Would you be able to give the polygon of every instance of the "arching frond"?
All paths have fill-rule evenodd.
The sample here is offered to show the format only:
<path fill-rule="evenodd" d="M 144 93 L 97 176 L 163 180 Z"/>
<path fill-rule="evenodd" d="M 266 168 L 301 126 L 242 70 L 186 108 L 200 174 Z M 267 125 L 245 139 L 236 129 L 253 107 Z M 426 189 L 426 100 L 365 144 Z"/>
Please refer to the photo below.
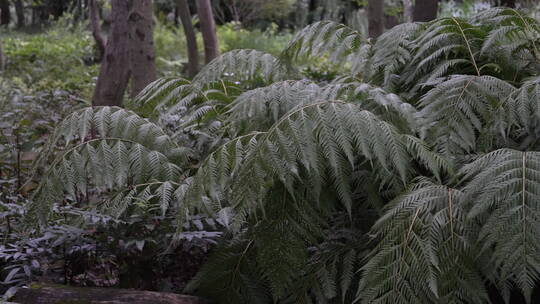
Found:
<path fill-rule="evenodd" d="M 411 191 L 395 200 L 384 215 L 378 220 L 373 229 L 377 243 L 362 268 L 362 278 L 356 300 L 365 303 L 484 303 L 488 297 L 480 275 L 474 271 L 474 263 L 469 257 L 471 249 L 466 239 L 467 230 L 466 215 L 463 209 L 463 191 L 423 181 L 413 187 Z"/>
<path fill-rule="evenodd" d="M 256 224 L 234 236 L 232 240 L 223 242 L 211 256 L 209 261 L 187 287 L 187 291 L 199 290 L 205 295 L 220 303 L 253 303 L 277 302 L 286 295 L 296 279 L 304 273 L 304 268 L 309 259 L 309 251 L 306 249 L 322 235 L 322 230 L 325 224 L 315 212 L 308 202 L 293 204 L 283 188 L 277 187 L 268 198 L 272 202 L 263 217 L 252 221 Z M 250 284 L 245 284 L 244 278 L 251 278 Z"/>
<path fill-rule="evenodd" d="M 235 181 L 237 175 L 247 156 L 256 146 L 260 137 L 263 133 L 255 133 L 237 138 L 228 142 L 212 153 L 206 158 L 197 172 L 194 176 L 186 180 L 186 185 L 180 194 L 180 200 L 185 208 L 193 210 L 199 210 L 211 214 L 218 212 L 222 212 L 226 208 L 230 207 L 226 200 L 230 195 L 232 185 Z M 178 214 L 182 217 L 186 214 Z"/>
<path fill-rule="evenodd" d="M 489 57 L 491 62 L 497 65 L 499 70 L 506 71 L 506 79 L 514 81 L 535 73 L 538 69 L 540 56 L 540 23 L 533 18 L 517 10 L 508 8 L 495 8 L 489 10 L 483 11 L 472 18 L 472 22 L 490 27 L 488 35 L 484 41 L 481 50 L 482 54 Z"/>
<path fill-rule="evenodd" d="M 216 162 L 216 158 L 233 159 L 228 150 L 212 155 L 199 170 L 196 176 L 197 181 L 193 183 L 188 201 L 193 202 L 207 197 L 213 202 L 215 210 L 229 206 L 234 208 L 241 221 L 244 216 L 264 207 L 264 198 L 270 186 L 277 182 L 282 183 L 292 194 L 298 185 L 303 185 L 310 189 L 309 198 L 315 202 L 319 200 L 323 187 L 330 187 L 338 196 L 346 210 L 352 210 L 352 179 L 351 174 L 355 167 L 377 163 L 377 171 L 382 182 L 399 185 L 408 180 L 412 163 L 417 156 L 418 146 L 412 147 L 396 129 L 373 114 L 363 110 L 358 105 L 336 102 L 323 102 L 308 105 L 295 109 L 280 119 L 271 129 L 259 136 L 256 144 L 251 149 L 233 176 L 226 174 L 229 180 L 225 179 L 228 193 L 224 193 L 221 170 L 217 169 L 216 165 L 228 164 L 228 161 Z M 437 162 L 425 162 L 429 166 Z M 439 171 L 437 166 L 429 170 Z M 222 181 L 216 186 L 214 181 Z"/>
<path fill-rule="evenodd" d="M 274 83 L 270 86 L 256 89 L 243 93 L 232 103 L 229 112 L 228 122 L 244 132 L 253 130 L 262 131 L 268 130 L 270 126 L 277 122 L 287 113 L 296 108 L 326 100 L 341 100 L 358 104 L 361 108 L 369 111 L 405 130 L 413 129 L 416 122 L 417 111 L 414 107 L 403 101 L 395 94 L 391 94 L 378 87 L 363 83 L 353 82 L 331 84 L 320 86 L 310 81 L 305 80 L 301 81 L 287 81 Z"/>
<path fill-rule="evenodd" d="M 480 227 L 476 235 L 481 251 L 489 256 L 493 271 L 498 283 L 511 282 L 516 284 L 530 302 L 532 292 L 540 278 L 540 241 L 539 237 L 540 225 L 540 174 L 540 152 L 524 152 L 507 149 L 503 149 L 492 152 L 465 166 L 461 173 L 465 178 L 470 180 L 464 190 L 468 197 L 469 217 L 480 222 Z"/>
<path fill-rule="evenodd" d="M 504 115 L 505 110 L 508 109 L 506 102 L 515 88 L 506 82 L 490 76 L 479 76 L 456 75 L 432 89 L 420 101 L 421 115 L 424 119 L 423 124 L 424 131 L 427 135 L 428 141 L 436 143 L 439 148 L 446 153 L 458 153 L 462 151 L 468 152 L 474 149 L 485 151 L 494 146 L 494 136 L 505 136 L 505 131 L 513 123 L 508 116 Z M 505 116 L 509 119 L 503 120 Z"/>
<path fill-rule="evenodd" d="M 389 89 L 396 90 L 395 86 L 399 83 L 401 74 L 404 68 L 414 58 L 414 46 L 413 42 L 425 27 L 425 25 L 416 23 L 405 23 L 394 27 L 381 35 L 377 40 L 372 49 L 373 54 L 370 59 L 370 70 L 369 77 L 371 81 L 384 87 Z"/>
<path fill-rule="evenodd" d="M 310 255 L 309 261 L 305 266 L 297 283 L 283 302 L 288 303 L 352 303 L 355 297 L 358 281 L 360 276 L 357 270 L 365 250 L 366 239 L 357 237 L 363 232 L 351 228 L 350 222 L 346 220 L 347 216 L 343 215 L 343 220 L 338 220 L 335 227 L 325 230 L 325 238 L 323 242 L 315 246 L 308 248 Z M 345 229 L 340 225 L 347 226 Z"/>
<path fill-rule="evenodd" d="M 160 112 L 161 109 L 177 102 L 189 94 L 194 89 L 190 81 L 182 78 L 170 78 L 161 78 L 149 84 L 144 90 L 140 92 L 132 106 L 138 111 L 146 113 Z"/>
<path fill-rule="evenodd" d="M 523 47 L 528 48 L 533 52 L 535 56 L 538 55 L 538 39 L 540 35 L 540 25 L 539 21 L 517 10 L 509 8 L 492 8 L 494 9 L 484 10 L 471 18 L 471 22 L 481 25 L 485 25 L 493 27 L 484 43 L 482 47 L 482 52 L 486 52 L 493 48 L 506 47 L 512 47 L 512 53 Z"/>
<path fill-rule="evenodd" d="M 255 259 L 253 257 L 253 240 L 248 235 L 242 234 L 231 240 L 226 240 L 219 244 L 214 252 L 202 268 L 186 287 L 184 292 L 192 292 L 196 290 L 211 299 L 217 299 L 222 303 L 272 303 L 272 297 L 270 292 L 264 281 L 258 273 Z"/>
<path fill-rule="evenodd" d="M 340 89 L 336 95 L 337 98 L 357 103 L 362 109 L 367 110 L 375 114 L 384 120 L 391 123 L 403 132 L 408 132 L 418 128 L 418 111 L 410 104 L 402 100 L 402 98 L 394 93 L 390 93 L 379 87 L 365 83 L 353 82 L 341 85 L 337 85 L 335 89 L 331 84 L 323 88 L 324 92 L 331 90 Z"/>
<path fill-rule="evenodd" d="M 43 180 L 34 196 L 33 213 L 44 221 L 51 212 L 51 206 L 63 200 L 64 193 L 68 195 L 70 201 L 76 202 L 89 199 L 89 191 L 94 188 L 101 192 L 106 192 L 152 181 L 179 181 L 182 171 L 179 166 L 185 163 L 187 155 L 163 130 L 153 123 L 129 111 L 115 107 L 100 107 L 96 108 L 88 108 L 75 112 L 62 121 L 46 147 L 51 155 L 61 144 L 64 150 L 58 154 L 47 167 Z M 43 165 L 48 161 L 48 154 L 45 154 L 38 164 Z"/>
<path fill-rule="evenodd" d="M 508 114 L 512 120 L 516 121 L 516 128 L 513 133 L 515 136 L 518 143 L 517 148 L 522 149 L 537 150 L 540 131 L 540 110 L 539 106 L 540 98 L 540 78 L 536 77 L 526 82 L 518 89 L 513 92 L 508 98 L 509 108 Z"/>
<path fill-rule="evenodd" d="M 304 80 L 305 81 L 290 81 L 278 82 L 266 87 L 258 88 L 246 92 L 242 94 L 232 103 L 228 112 L 228 122 L 235 125 L 238 129 L 242 129 L 246 132 L 253 131 L 264 131 L 268 129 L 284 115 L 291 110 L 299 106 L 316 102 L 319 98 L 321 92 L 321 88 L 313 82 Z"/>
<path fill-rule="evenodd" d="M 402 82 L 408 87 L 417 86 L 421 86 L 427 83 L 431 83 L 441 77 L 446 76 L 451 73 L 481 75 L 479 61 L 479 52 L 485 34 L 481 29 L 472 25 L 461 19 L 455 18 L 443 18 L 432 22 L 418 38 L 414 40 L 415 47 L 413 60 L 408 65 L 405 73 L 402 77 Z"/>
<path fill-rule="evenodd" d="M 310 58 L 320 58 L 327 55 L 330 62 L 339 63 L 343 66 L 343 62 L 347 62 L 349 68 L 360 73 L 362 68 L 365 64 L 370 45 L 364 42 L 361 34 L 345 25 L 329 21 L 321 21 L 316 23 L 309 25 L 297 33 L 291 40 L 283 52 L 281 56 L 282 61 L 289 64 L 296 61 L 302 62 Z"/>
<path fill-rule="evenodd" d="M 258 82 L 266 83 L 274 81 L 281 80 L 284 76 L 285 71 L 279 64 L 278 60 L 270 54 L 259 51 L 246 49 L 240 49 L 227 52 L 218 57 L 204 67 L 193 79 L 193 84 L 200 87 L 206 84 L 220 80 L 232 81 L 241 83 L 246 82 Z"/>
<path fill-rule="evenodd" d="M 173 181 L 179 179 L 162 179 L 166 181 L 154 181 L 138 184 L 134 184 L 124 188 L 99 205 L 99 210 L 104 214 L 108 214 L 114 217 L 118 218 L 126 214 L 131 209 L 142 209 L 140 213 L 147 214 L 157 214 L 164 216 L 172 210 L 175 212 L 179 212 L 177 204 L 181 196 L 184 184 Z"/>

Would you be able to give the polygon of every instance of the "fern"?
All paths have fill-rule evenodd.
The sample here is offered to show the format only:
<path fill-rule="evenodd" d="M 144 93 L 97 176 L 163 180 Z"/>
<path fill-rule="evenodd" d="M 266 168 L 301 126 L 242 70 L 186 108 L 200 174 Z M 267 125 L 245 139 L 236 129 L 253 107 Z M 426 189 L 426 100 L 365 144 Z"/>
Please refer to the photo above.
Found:
<path fill-rule="evenodd" d="M 539 280 L 540 259 L 537 172 L 540 125 L 539 95 L 538 22 L 515 10 L 496 8 L 466 19 L 443 18 L 427 23 L 410 23 L 397 26 L 376 39 L 366 39 L 346 25 L 325 21 L 308 26 L 296 34 L 279 58 L 255 50 L 237 50 L 224 54 L 209 64 L 191 81 L 180 78 L 162 78 L 144 89 L 132 106 L 136 112 L 113 107 L 89 108 L 75 112 L 59 125 L 36 164 L 36 172 L 47 166 L 42 182 L 35 194 L 29 219 L 40 218 L 43 225 L 55 212 L 55 206 L 68 203 L 82 205 L 119 218 L 136 212 L 177 217 L 177 243 L 193 219 L 208 217 L 221 223 L 223 236 L 206 263 L 186 290 L 222 303 L 484 303 L 519 294 L 532 303 Z M 331 81 L 306 80 L 300 72 L 315 61 L 335 67 L 338 74 Z"/>
<path fill-rule="evenodd" d="M 464 177 L 471 180 L 465 188 L 470 205 L 469 218 L 480 219 L 481 225 L 475 235 L 478 239 L 482 251 L 487 252 L 490 259 L 489 263 L 496 266 L 494 272 L 498 283 L 508 281 L 516 284 L 521 290 L 529 303 L 540 274 L 538 270 L 540 265 L 540 250 L 537 229 L 540 223 L 540 214 L 538 180 L 538 167 L 540 156 L 537 152 L 524 152 L 505 149 L 501 149 L 490 153 L 463 168 L 462 173 Z"/>
<path fill-rule="evenodd" d="M 412 61 L 414 54 L 413 52 L 414 46 L 413 42 L 426 26 L 420 24 L 412 23 L 405 23 L 397 26 L 384 33 L 376 42 L 373 46 L 370 69 L 371 71 L 369 76 L 372 81 L 381 85 L 386 88 L 394 89 L 400 83 L 400 76 L 407 64 Z"/>
<path fill-rule="evenodd" d="M 297 33 L 291 40 L 288 45 L 282 53 L 281 60 L 290 66 L 294 62 L 304 62 L 310 58 L 326 56 L 330 62 L 348 62 L 345 66 L 354 71 L 359 72 L 367 63 L 365 59 L 370 48 L 369 44 L 363 43 L 364 41 L 360 33 L 344 25 L 330 21 L 322 21 L 309 25 Z"/>
<path fill-rule="evenodd" d="M 357 299 L 364 303 L 434 303 L 441 301 L 448 303 L 482 303 L 487 300 L 487 294 L 483 287 L 481 276 L 471 270 L 475 265 L 467 257 L 472 249 L 466 241 L 466 215 L 463 209 L 464 192 L 456 189 L 434 184 L 428 181 L 422 181 L 411 189 L 410 193 L 404 195 L 392 203 L 385 215 L 379 219 L 373 228 L 379 240 L 362 269 L 363 275 Z"/>
<path fill-rule="evenodd" d="M 432 82 L 454 71 L 460 71 L 457 73 L 481 75 L 481 67 L 478 62 L 479 50 L 484 34 L 482 30 L 461 19 L 453 18 L 443 18 L 435 21 L 427 27 L 425 31 L 413 42 L 416 46 L 414 51 L 415 55 L 407 68 L 407 72 L 403 77 L 404 84 L 408 87 L 417 86 Z"/>
<path fill-rule="evenodd" d="M 270 82 L 282 79 L 285 71 L 280 66 L 277 59 L 271 55 L 266 53 L 254 50 L 234 50 L 223 54 L 215 59 L 203 68 L 195 77 L 193 80 L 194 85 L 200 86 L 220 80 L 225 80 L 241 82 Z"/>
<path fill-rule="evenodd" d="M 51 162 L 45 174 L 45 180 L 36 191 L 34 204 L 31 213 L 39 217 L 44 223 L 51 212 L 51 205 L 63 201 L 64 193 L 68 194 L 69 200 L 75 202 L 88 199 L 90 189 L 95 186 L 99 191 L 104 192 L 120 189 L 154 180 L 158 181 L 179 180 L 183 170 L 179 166 L 185 164 L 188 155 L 184 149 L 180 147 L 158 126 L 132 112 L 114 107 L 99 107 L 97 108 L 85 108 L 72 114 L 62 121 L 46 147 L 47 152 L 37 163 L 48 162 L 48 155 L 52 154 L 59 147 L 64 148 Z"/>
<path fill-rule="evenodd" d="M 503 120 L 504 112 L 510 110 L 506 102 L 516 88 L 506 82 L 496 78 L 487 76 L 475 76 L 455 75 L 431 90 L 420 99 L 421 115 L 424 119 L 424 127 L 428 137 L 433 141 L 446 153 L 454 153 L 489 150 L 495 145 L 493 137 L 504 137 L 506 130 L 515 123 L 507 116 L 508 120 Z"/>

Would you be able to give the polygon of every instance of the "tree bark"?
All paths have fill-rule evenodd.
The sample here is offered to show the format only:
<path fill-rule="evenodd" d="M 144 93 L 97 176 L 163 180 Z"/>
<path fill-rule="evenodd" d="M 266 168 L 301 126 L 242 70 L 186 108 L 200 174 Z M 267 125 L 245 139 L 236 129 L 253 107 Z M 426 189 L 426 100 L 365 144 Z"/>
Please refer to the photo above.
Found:
<path fill-rule="evenodd" d="M 404 13 L 403 11 L 404 21 L 407 22 L 412 22 L 413 20 L 414 8 L 413 1 L 411 0 L 403 0 L 403 5 Z"/>
<path fill-rule="evenodd" d="M 44 284 L 34 284 L 27 288 L 22 288 L 18 289 L 14 297 L 13 301 L 23 304 L 47 304 L 70 303 L 109 304 L 113 303 L 118 304 L 128 303 L 133 304 L 201 304 L 207 303 L 203 299 L 191 296 L 161 292 L 143 291 L 112 288 L 101 288 L 75 287 L 62 285 Z"/>
<path fill-rule="evenodd" d="M 383 17 L 385 17 L 384 21 L 384 25 L 386 29 L 390 29 L 396 26 L 400 23 L 398 17 L 396 16 L 392 16 L 386 15 Z"/>
<path fill-rule="evenodd" d="M 501 6 L 503 6 L 511 8 L 515 8 L 516 2 L 516 0 L 501 0 Z"/>
<path fill-rule="evenodd" d="M 99 10 L 97 0 L 90 0 L 89 4 L 90 16 L 90 20 L 92 32 L 98 51 L 98 57 L 100 61 L 103 59 L 105 53 L 106 45 L 105 39 L 101 32 L 101 23 L 99 15 Z"/>
<path fill-rule="evenodd" d="M 214 19 L 211 5 L 210 0 L 196 0 L 198 14 L 199 16 L 201 31 L 203 37 L 205 54 L 205 62 L 208 63 L 215 58 L 219 56 L 219 46 L 216 33 L 215 27 L 215 23 Z"/>
<path fill-rule="evenodd" d="M 199 57 L 195 31 L 192 23 L 190 10 L 188 5 L 187 0 L 177 0 L 177 11 L 181 20 L 181 21 L 186 38 L 187 46 L 188 58 L 187 71 L 189 77 L 193 77 L 198 73 L 199 69 Z"/>
<path fill-rule="evenodd" d="M 131 87 L 131 97 L 135 97 L 150 83 L 156 80 L 155 52 L 153 36 L 153 9 L 152 0 L 133 0 L 133 6 L 129 16 L 130 35 L 131 69 L 132 80 Z"/>
<path fill-rule="evenodd" d="M 433 20 L 437 18 L 438 8 L 438 0 L 416 0 L 414 9 L 413 20 L 421 22 L 427 22 Z"/>
<path fill-rule="evenodd" d="M 378 0 L 368 0 L 368 27 L 369 37 L 373 38 L 377 38 L 383 33 L 384 29 L 384 11 L 383 9 L 384 5 L 384 1 Z"/>
<path fill-rule="evenodd" d="M 15 10 L 17 17 L 17 27 L 20 28 L 24 27 L 25 26 L 25 22 L 24 7 L 22 0 L 15 0 L 14 3 Z"/>
<path fill-rule="evenodd" d="M 4 70 L 5 62 L 5 58 L 3 52 L 2 46 L 2 42 L 0 40 L 0 71 L 3 71 Z"/>
<path fill-rule="evenodd" d="M 127 0 L 112 0 L 112 5 L 111 16 L 112 22 L 109 39 L 108 39 L 104 58 L 103 58 L 92 102 L 93 106 L 121 106 L 125 91 L 129 81 L 130 71 L 129 25 L 128 20 L 130 6 Z"/>
<path fill-rule="evenodd" d="M 9 25 L 9 24 L 11 20 L 11 16 L 9 6 L 9 1 L 7 0 L 0 0 L 0 25 L 5 25 L 5 26 Z"/>

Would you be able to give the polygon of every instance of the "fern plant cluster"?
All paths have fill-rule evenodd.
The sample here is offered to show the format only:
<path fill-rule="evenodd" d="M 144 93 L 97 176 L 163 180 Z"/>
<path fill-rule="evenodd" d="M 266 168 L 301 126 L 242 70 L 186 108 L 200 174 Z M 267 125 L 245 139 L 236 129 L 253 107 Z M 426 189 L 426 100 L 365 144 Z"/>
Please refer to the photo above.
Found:
<path fill-rule="evenodd" d="M 224 226 L 220 242 L 185 291 L 202 295 L 221 303 L 487 303 L 534 300 L 540 275 L 540 157 L 538 137 L 540 130 L 540 23 L 516 10 L 495 7 L 467 19 L 443 18 L 427 23 L 409 23 L 396 26 L 374 41 L 343 25 L 325 21 L 313 24 L 296 34 L 279 57 L 252 50 L 234 50 L 209 63 L 194 79 L 162 78 L 146 88 L 128 110 L 111 107 L 86 108 L 72 114 L 58 126 L 37 166 L 45 169 L 45 177 L 35 195 L 30 217 L 45 225 L 54 214 L 54 206 L 61 203 L 79 203 L 119 218 L 136 212 L 176 215 L 179 237 L 184 223 L 201 214 L 218 220 Z M 339 76 L 329 81 L 318 81 L 304 76 L 316 60 L 339 66 Z"/>

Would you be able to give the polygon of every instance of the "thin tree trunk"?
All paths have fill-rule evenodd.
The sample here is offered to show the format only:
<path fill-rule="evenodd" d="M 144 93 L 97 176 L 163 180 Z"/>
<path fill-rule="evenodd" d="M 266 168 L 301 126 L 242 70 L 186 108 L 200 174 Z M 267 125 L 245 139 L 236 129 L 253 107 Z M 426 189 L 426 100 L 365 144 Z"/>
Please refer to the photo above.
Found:
<path fill-rule="evenodd" d="M 390 29 L 399 24 L 400 23 L 397 16 L 393 16 L 385 15 L 385 21 L 384 25 L 386 29 Z"/>
<path fill-rule="evenodd" d="M 511 8 L 515 8 L 516 2 L 516 0 L 501 0 L 501 6 L 509 7 Z"/>
<path fill-rule="evenodd" d="M 0 0 L 0 25 L 9 25 L 9 24 L 11 20 L 11 16 L 9 8 L 9 1 L 7 0 Z"/>
<path fill-rule="evenodd" d="M 0 71 L 3 71 L 5 66 L 5 59 L 2 47 L 2 44 L 0 40 Z"/>
<path fill-rule="evenodd" d="M 148 84 L 156 80 L 155 52 L 153 36 L 153 9 L 152 0 L 133 0 L 133 6 L 129 16 L 130 35 L 131 63 L 132 84 L 131 89 L 131 97 L 138 95 Z"/>
<path fill-rule="evenodd" d="M 112 105 L 121 106 L 125 91 L 128 84 L 130 74 L 129 63 L 130 65 L 129 33 L 129 28 L 128 19 L 130 6 L 127 0 L 112 0 L 111 18 L 112 22 L 110 35 L 107 43 L 105 55 L 102 61 L 99 75 L 94 93 L 92 104 L 95 106 Z"/>
<path fill-rule="evenodd" d="M 97 0 L 90 0 L 89 4 L 90 16 L 90 20 L 92 32 L 98 51 L 98 57 L 100 61 L 101 61 L 105 53 L 106 42 L 101 32 L 101 23 L 99 15 L 99 10 Z"/>
<path fill-rule="evenodd" d="M 437 18 L 438 8 L 438 0 L 416 0 L 414 9 L 413 20 L 421 22 L 427 22 L 433 20 Z"/>
<path fill-rule="evenodd" d="M 411 0 L 403 0 L 403 5 L 404 13 L 403 11 L 404 21 L 407 22 L 411 22 L 413 21 L 414 9 L 413 1 Z"/>
<path fill-rule="evenodd" d="M 188 56 L 188 62 L 187 66 L 188 74 L 191 77 L 195 76 L 199 70 L 199 57 L 195 31 L 192 23 L 190 10 L 188 5 L 187 0 L 177 0 L 177 11 L 181 20 L 184 32 L 186 37 Z"/>
<path fill-rule="evenodd" d="M 384 2 L 380 0 L 368 0 L 368 25 L 369 37 L 373 38 L 377 38 L 383 33 L 384 29 L 384 9 L 383 11 Z"/>
<path fill-rule="evenodd" d="M 205 54 L 205 60 L 207 64 L 215 58 L 219 56 L 219 46 L 216 33 L 215 27 L 215 23 L 214 19 L 211 5 L 210 0 L 197 0 L 196 3 L 200 22 L 201 32 L 203 37 Z"/>
<path fill-rule="evenodd" d="M 22 0 L 15 0 L 14 3 L 15 10 L 17 17 L 17 27 L 21 28 L 25 26 L 25 22 L 24 7 Z"/>

